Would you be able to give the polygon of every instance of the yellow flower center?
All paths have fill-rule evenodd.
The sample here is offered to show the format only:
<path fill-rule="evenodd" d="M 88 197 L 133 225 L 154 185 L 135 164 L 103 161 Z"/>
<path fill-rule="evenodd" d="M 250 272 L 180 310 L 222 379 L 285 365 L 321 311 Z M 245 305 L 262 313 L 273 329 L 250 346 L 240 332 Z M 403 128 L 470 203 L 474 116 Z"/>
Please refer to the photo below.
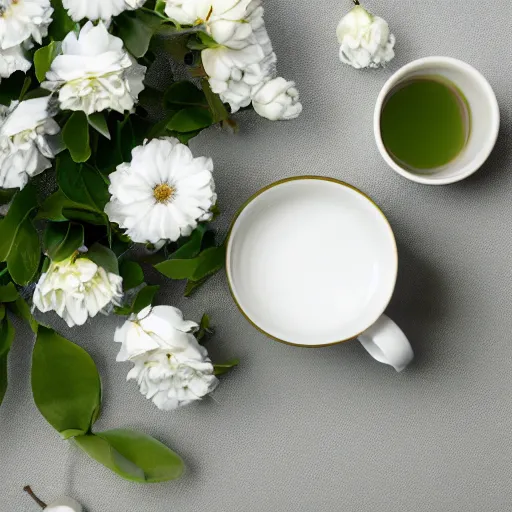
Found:
<path fill-rule="evenodd" d="M 153 190 L 153 193 L 156 201 L 161 203 L 165 203 L 173 196 L 175 192 L 174 188 L 165 183 L 157 185 Z"/>

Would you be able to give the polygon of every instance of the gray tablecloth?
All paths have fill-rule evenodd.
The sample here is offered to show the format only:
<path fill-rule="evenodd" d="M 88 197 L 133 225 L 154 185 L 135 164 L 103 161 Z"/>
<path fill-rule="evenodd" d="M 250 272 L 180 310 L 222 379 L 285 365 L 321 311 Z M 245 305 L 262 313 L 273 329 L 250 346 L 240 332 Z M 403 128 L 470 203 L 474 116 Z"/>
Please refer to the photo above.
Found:
<path fill-rule="evenodd" d="M 234 212 L 249 195 L 276 179 L 302 174 L 328 175 L 347 181 L 367 192 L 382 206 L 396 233 L 401 261 L 397 289 L 388 311 L 409 336 L 418 357 L 403 375 L 372 360 L 356 342 L 323 349 L 298 349 L 270 341 L 246 323 L 231 300 L 224 274 L 218 275 L 192 299 L 181 299 L 182 284 L 166 282 L 158 302 L 180 306 L 190 319 L 209 311 L 218 331 L 210 349 L 215 357 L 240 356 L 242 366 L 224 380 L 212 399 L 174 413 L 163 413 L 140 395 L 134 383 L 124 383 L 130 365 L 114 362 L 119 347 L 111 340 L 119 318 L 101 318 L 81 328 L 62 332 L 91 352 L 100 369 L 104 384 L 104 409 L 98 428 L 134 427 L 152 434 L 176 449 L 186 459 L 187 472 L 179 482 L 145 486 L 125 482 L 60 439 L 39 414 L 32 401 L 29 382 L 30 355 L 33 339 L 23 326 L 10 358 L 10 389 L 0 412 L 0 512 L 26 512 L 38 510 L 21 489 L 28 483 L 47 501 L 65 493 L 76 497 L 92 512 L 206 511 L 211 512 L 325 512 L 333 510 L 360 512 L 481 512 L 502 512 L 512 507 L 512 399 L 511 231 L 512 197 L 512 124 L 511 3 L 507 0 L 368 0 L 367 6 L 388 20 L 397 38 L 397 57 L 386 70 L 360 72 L 339 64 L 335 27 L 349 0 L 267 0 L 266 20 L 279 60 L 279 73 L 298 82 L 304 106 L 303 116 L 290 123 L 271 123 L 250 112 L 237 116 L 242 130 L 235 136 L 213 129 L 193 141 L 193 151 L 213 157 L 221 208 L 220 229 L 225 231 Z M 477 175 L 457 185 L 431 188 L 404 180 L 385 166 L 374 144 L 372 128 L 373 105 L 380 89 L 391 73 L 412 59 L 432 55 L 454 56 L 471 63 L 487 77 L 499 98 L 503 126 L 495 152 Z"/>

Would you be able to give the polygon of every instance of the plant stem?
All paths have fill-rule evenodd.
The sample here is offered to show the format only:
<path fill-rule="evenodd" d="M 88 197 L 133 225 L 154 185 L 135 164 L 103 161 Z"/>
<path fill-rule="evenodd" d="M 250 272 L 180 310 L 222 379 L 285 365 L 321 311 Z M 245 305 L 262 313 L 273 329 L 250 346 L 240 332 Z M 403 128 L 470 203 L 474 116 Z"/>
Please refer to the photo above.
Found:
<path fill-rule="evenodd" d="M 30 486 L 25 486 L 23 489 L 24 491 L 28 493 L 41 508 L 44 509 L 47 507 L 46 503 L 41 500 L 35 495 Z"/>

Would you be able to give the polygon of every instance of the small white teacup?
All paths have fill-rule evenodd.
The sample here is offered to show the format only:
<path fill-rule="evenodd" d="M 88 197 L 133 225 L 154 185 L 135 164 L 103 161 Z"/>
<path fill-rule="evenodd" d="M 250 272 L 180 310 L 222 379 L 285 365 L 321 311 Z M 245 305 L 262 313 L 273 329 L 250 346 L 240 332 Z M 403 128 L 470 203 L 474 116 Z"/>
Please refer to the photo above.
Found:
<path fill-rule="evenodd" d="M 432 185 L 441 185 L 453 183 L 464 179 L 478 170 L 487 159 L 495 145 L 499 131 L 500 119 L 499 109 L 496 97 L 490 85 L 480 72 L 468 64 L 456 59 L 447 57 L 428 57 L 411 62 L 396 72 L 385 84 L 378 97 L 374 114 L 374 132 L 378 148 L 383 158 L 391 168 L 401 175 L 415 182 Z M 415 173 L 396 162 L 389 154 L 383 142 L 381 131 L 381 116 L 383 108 L 389 96 L 398 85 L 418 76 L 440 76 L 452 82 L 463 94 L 469 105 L 471 124 L 470 132 L 466 145 L 458 156 L 450 163 L 430 174 Z"/>
<path fill-rule="evenodd" d="M 398 371 L 403 370 L 413 358 L 413 351 L 406 337 L 396 324 L 383 314 L 392 296 L 396 282 L 398 263 L 397 248 L 392 230 L 383 213 L 370 198 L 350 185 L 331 178 L 302 176 L 282 180 L 263 189 L 247 201 L 234 219 L 227 245 L 226 265 L 228 280 L 233 297 L 240 310 L 255 327 L 273 339 L 293 345 L 308 347 L 328 346 L 357 338 L 376 360 L 391 365 Z"/>

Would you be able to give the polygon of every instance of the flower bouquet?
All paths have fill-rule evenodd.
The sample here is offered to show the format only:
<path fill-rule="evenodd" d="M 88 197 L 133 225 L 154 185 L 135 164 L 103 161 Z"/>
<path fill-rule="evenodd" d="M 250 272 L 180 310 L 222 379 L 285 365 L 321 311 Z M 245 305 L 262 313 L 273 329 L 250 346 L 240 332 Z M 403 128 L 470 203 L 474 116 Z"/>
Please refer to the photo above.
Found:
<path fill-rule="evenodd" d="M 143 265 L 151 265 L 169 279 L 186 280 L 185 295 L 190 295 L 224 265 L 225 246 L 209 225 L 218 212 L 211 159 L 193 155 L 187 143 L 202 130 L 214 125 L 233 130 L 237 126 L 232 114 L 249 107 L 269 120 L 293 119 L 302 109 L 295 84 L 276 75 L 276 57 L 266 30 L 261 0 L 4 0 L 0 2 L 0 337 L 0 402 L 7 389 L 8 352 L 15 338 L 11 314 L 26 320 L 35 334 L 31 377 L 34 400 L 43 417 L 66 439 L 72 440 L 86 453 L 124 478 L 140 482 L 159 482 L 179 477 L 184 465 L 179 455 L 146 434 L 124 429 L 92 431 L 101 409 L 101 385 L 97 367 L 85 350 L 58 334 L 40 313 L 58 314 L 70 327 L 82 325 L 99 313 L 113 313 L 127 317 L 112 337 L 122 346 L 117 359 L 134 364 L 127 377 L 136 381 L 142 393 L 162 410 L 172 410 L 202 398 L 218 386 L 218 376 L 237 364 L 236 360 L 214 365 L 203 344 L 211 328 L 206 314 L 199 323 L 185 320 L 178 308 L 152 305 L 158 286 L 146 284 Z M 188 80 L 170 80 L 165 88 L 153 88 L 145 81 L 155 67 L 163 66 L 171 57 L 174 69 L 187 68 Z"/>

